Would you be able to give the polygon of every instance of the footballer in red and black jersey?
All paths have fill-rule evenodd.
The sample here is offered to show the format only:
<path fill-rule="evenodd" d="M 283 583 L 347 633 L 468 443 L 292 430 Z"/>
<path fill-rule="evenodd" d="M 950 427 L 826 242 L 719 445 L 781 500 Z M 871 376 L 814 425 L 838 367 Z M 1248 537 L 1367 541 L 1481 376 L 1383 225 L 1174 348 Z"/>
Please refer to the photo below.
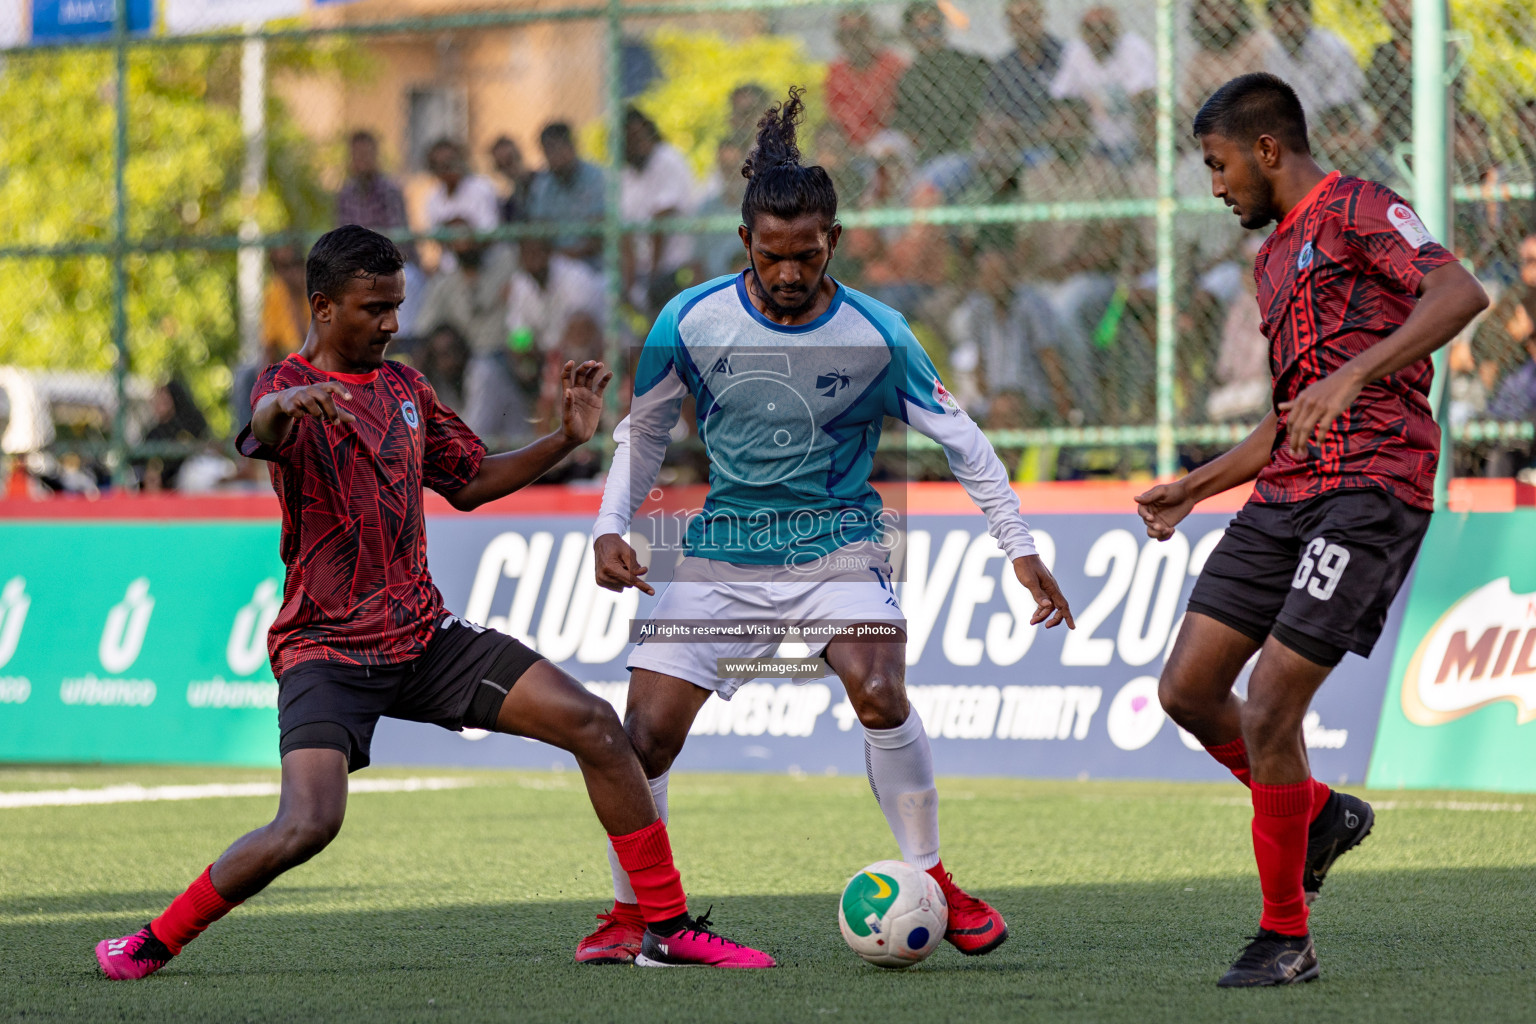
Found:
<path fill-rule="evenodd" d="M 421 656 L 444 613 L 443 601 L 428 572 L 422 496 L 424 486 L 450 496 L 474 479 L 487 449 L 452 410 L 440 404 L 424 375 L 393 360 L 366 374 L 325 373 L 297 354 L 265 368 L 251 392 L 252 407 L 268 393 L 329 381 L 344 382 L 352 396 L 346 407 L 357 421 L 333 424 L 314 417 L 297 418 L 283 443 L 274 449 L 259 442 L 247 425 L 236 442 L 243 455 L 268 461 L 282 512 L 281 556 L 287 567 L 283 605 L 269 635 L 269 656 L 276 677 L 303 662 L 322 660 L 365 666 L 398 664 Z"/>
<path fill-rule="evenodd" d="M 1334 172 L 1327 175 L 1290 211 L 1262 247 L 1254 263 L 1263 333 L 1269 342 L 1276 409 L 1398 329 L 1412 312 L 1421 279 L 1456 258 L 1434 240 L 1406 202 L 1386 186 Z M 1271 461 L 1256 480 L 1255 500 L 1276 503 L 1296 502 L 1341 489 L 1377 488 L 1417 508 L 1430 509 L 1440 438 L 1428 399 L 1433 370 L 1427 357 L 1366 386 L 1319 443 L 1310 443 L 1305 458 L 1293 458 L 1286 440 L 1287 413 L 1281 411 Z"/>

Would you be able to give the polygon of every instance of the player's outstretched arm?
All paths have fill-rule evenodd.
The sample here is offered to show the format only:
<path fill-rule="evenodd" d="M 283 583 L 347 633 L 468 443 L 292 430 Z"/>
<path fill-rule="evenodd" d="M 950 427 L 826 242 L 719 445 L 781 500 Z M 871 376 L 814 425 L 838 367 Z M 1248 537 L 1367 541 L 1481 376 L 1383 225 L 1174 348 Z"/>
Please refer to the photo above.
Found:
<path fill-rule="evenodd" d="M 1296 459 L 1305 456 L 1308 442 L 1322 442 L 1336 417 L 1346 410 L 1365 386 L 1424 358 L 1454 338 L 1489 302 L 1487 294 L 1474 277 L 1458 263 L 1447 263 L 1426 274 L 1420 282 L 1418 302 L 1402 326 L 1327 376 L 1301 391 L 1292 401 L 1281 403 L 1279 410 L 1288 413 L 1287 432 L 1289 446 Z"/>
<path fill-rule="evenodd" d="M 641 564 L 633 547 L 617 533 L 598 536 L 594 542 L 594 553 L 596 580 L 599 586 L 612 591 L 621 592 L 632 585 L 647 595 L 654 595 L 654 589 L 641 578 L 648 571 L 648 567 Z"/>
<path fill-rule="evenodd" d="M 1156 486 L 1136 497 L 1138 512 L 1146 525 L 1148 536 L 1163 541 L 1170 539 L 1178 525 L 1198 502 L 1254 479 L 1270 461 L 1278 420 L 1276 413 L 1272 412 L 1237 446 L 1178 480 Z"/>
<path fill-rule="evenodd" d="M 1068 603 L 1057 582 L 1038 554 L 1033 554 L 1013 559 L 1013 565 L 1017 577 L 1035 600 L 1037 607 L 1029 622 L 1033 626 L 1044 621 L 1046 628 L 1052 628 L 1064 621 L 1070 629 L 1075 629 L 1075 621 Z"/>
<path fill-rule="evenodd" d="M 562 423 L 560 429 L 517 451 L 485 457 L 475 477 L 447 499 L 457 510 L 466 511 L 505 496 L 530 484 L 555 466 L 574 450 L 591 439 L 600 421 L 603 409 L 602 395 L 614 376 L 601 362 L 588 360 L 579 366 L 569 360 L 562 369 Z"/>
<path fill-rule="evenodd" d="M 262 444 L 271 448 L 278 448 L 286 441 L 296 420 L 306 417 L 313 417 L 334 424 L 355 422 L 355 417 L 340 404 L 351 400 L 351 395 L 344 385 L 338 382 L 329 381 L 271 392 L 262 397 L 253 409 L 251 424 L 252 435 Z"/>

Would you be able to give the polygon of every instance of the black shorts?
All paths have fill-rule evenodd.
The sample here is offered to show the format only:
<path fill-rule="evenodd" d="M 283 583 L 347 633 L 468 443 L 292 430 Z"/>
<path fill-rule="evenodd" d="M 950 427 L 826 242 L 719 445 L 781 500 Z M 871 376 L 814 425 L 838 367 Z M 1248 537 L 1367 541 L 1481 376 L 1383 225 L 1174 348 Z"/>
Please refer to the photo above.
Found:
<path fill-rule="evenodd" d="M 1217 620 L 1261 643 L 1272 633 L 1280 641 L 1318 664 L 1335 665 L 1347 650 L 1368 657 L 1381 632 L 1392 602 L 1410 570 L 1430 520 L 1430 514 L 1376 489 L 1340 490 L 1298 503 L 1248 503 L 1235 517 L 1209 557 L 1191 593 L 1188 609 Z"/>
<path fill-rule="evenodd" d="M 424 652 L 412 661 L 388 666 L 363 666 L 327 661 L 307 661 L 285 672 L 279 680 L 278 710 L 281 754 L 304 748 L 335 748 L 348 756 L 349 772 L 368 766 L 373 732 L 380 716 L 435 724 L 452 731 L 468 728 L 492 729 L 510 688 L 541 656 L 515 639 L 450 615 L 443 618 Z"/>

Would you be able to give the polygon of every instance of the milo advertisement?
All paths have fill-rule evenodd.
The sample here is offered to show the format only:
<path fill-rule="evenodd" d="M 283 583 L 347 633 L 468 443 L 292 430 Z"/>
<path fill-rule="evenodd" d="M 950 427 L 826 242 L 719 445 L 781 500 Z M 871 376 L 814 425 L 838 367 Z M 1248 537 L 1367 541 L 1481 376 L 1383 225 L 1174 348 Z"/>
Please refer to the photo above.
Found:
<path fill-rule="evenodd" d="M 1370 786 L 1536 791 L 1536 543 L 1536 509 L 1503 513 L 1437 514 L 1425 539 L 1395 655 L 1391 679 L 1368 776 Z"/>

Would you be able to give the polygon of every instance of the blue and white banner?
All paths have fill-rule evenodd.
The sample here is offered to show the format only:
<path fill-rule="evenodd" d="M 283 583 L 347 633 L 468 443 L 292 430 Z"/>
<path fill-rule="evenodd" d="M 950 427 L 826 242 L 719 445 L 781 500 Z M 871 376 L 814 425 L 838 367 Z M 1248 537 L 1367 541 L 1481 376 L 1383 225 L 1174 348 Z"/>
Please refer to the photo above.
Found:
<path fill-rule="evenodd" d="M 1073 605 L 1078 629 L 1029 627 L 1032 605 L 978 516 L 910 515 L 900 596 L 908 631 L 908 693 L 928 728 L 940 773 L 1056 777 L 1228 778 L 1227 773 L 1164 716 L 1155 685 L 1196 577 L 1230 517 L 1193 514 L 1169 543 L 1149 541 L 1134 515 L 1077 514 L 1030 517 L 1040 549 Z M 621 710 L 626 702 L 629 623 L 655 600 L 600 590 L 594 583 L 587 521 L 578 517 L 428 519 L 432 570 L 450 609 L 524 639 Z M 744 685 L 730 702 L 709 699 L 677 764 L 683 769 L 821 773 L 864 771 L 859 725 L 835 675 L 802 683 L 761 680 Z M 1400 596 L 1372 659 L 1346 658 L 1320 692 L 1305 725 L 1314 773 L 1328 782 L 1364 779 L 1403 612 Z M 567 755 L 543 745 L 499 736 L 456 735 L 428 726 L 383 720 L 372 744 L 374 763 L 527 766 L 573 765 Z"/>
<path fill-rule="evenodd" d="M 58 41 L 110 34 L 114 29 L 117 7 L 116 0 L 32 0 L 32 16 L 31 37 L 34 42 Z M 130 33 L 145 33 L 154 26 L 153 0 L 127 0 L 127 28 Z"/>

